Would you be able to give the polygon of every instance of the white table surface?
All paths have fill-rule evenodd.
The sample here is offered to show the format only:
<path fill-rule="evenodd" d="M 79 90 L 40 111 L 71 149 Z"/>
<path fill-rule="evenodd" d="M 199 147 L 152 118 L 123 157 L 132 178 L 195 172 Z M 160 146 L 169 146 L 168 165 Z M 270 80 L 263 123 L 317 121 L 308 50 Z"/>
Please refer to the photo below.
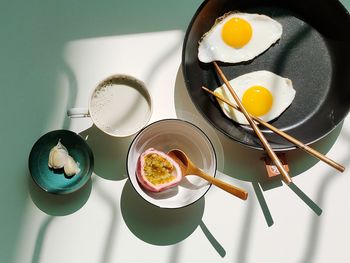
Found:
<path fill-rule="evenodd" d="M 260 159 L 262 153 L 239 145 L 213 129 L 196 110 L 187 93 L 181 70 L 181 51 L 184 31 L 174 30 L 95 37 L 90 37 L 67 41 L 61 50 L 64 67 L 60 68 L 56 76 L 55 88 L 51 95 L 58 99 L 52 105 L 52 117 L 45 122 L 43 130 L 50 130 L 64 127 L 85 136 L 95 155 L 95 170 L 89 183 L 76 193 L 66 196 L 56 196 L 45 193 L 34 184 L 27 171 L 25 182 L 19 189 L 26 194 L 21 203 L 21 212 L 11 213 L 17 224 L 8 230 L 3 224 L 1 242 L 5 245 L 7 236 L 14 254 L 13 262 L 107 262 L 151 262 L 155 263 L 206 262 L 280 262 L 303 263 L 350 262 L 349 246 L 350 242 L 350 190 L 350 116 L 329 135 L 312 146 L 342 164 L 348 169 L 342 174 L 298 150 L 286 153 L 295 185 L 289 187 L 277 180 L 258 184 L 255 176 L 266 177 L 264 165 Z M 125 167 L 125 157 L 131 138 L 113 138 L 105 135 L 93 126 L 90 119 L 69 119 L 64 115 L 67 109 L 74 106 L 85 107 L 91 90 L 100 80 L 114 73 L 124 73 L 132 75 L 144 81 L 154 99 L 154 110 L 150 122 L 166 118 L 179 118 L 191 121 L 203 129 L 213 142 L 218 158 L 217 177 L 248 190 L 250 196 L 246 202 L 236 198 L 213 186 L 203 199 L 184 209 L 170 210 L 156 208 L 144 201 L 136 194 L 127 178 Z M 17 204 L 16 197 L 3 194 L 1 198 L 6 207 Z M 4 221 L 10 222 L 3 205 Z M 41 134 L 31 137 L 33 143 Z M 14 186 L 10 182 L 2 188 Z M 16 233 L 15 237 L 11 237 L 12 232 Z M 17 142 L 16 149 L 21 149 Z M 25 149 L 30 150 L 31 144 Z"/>

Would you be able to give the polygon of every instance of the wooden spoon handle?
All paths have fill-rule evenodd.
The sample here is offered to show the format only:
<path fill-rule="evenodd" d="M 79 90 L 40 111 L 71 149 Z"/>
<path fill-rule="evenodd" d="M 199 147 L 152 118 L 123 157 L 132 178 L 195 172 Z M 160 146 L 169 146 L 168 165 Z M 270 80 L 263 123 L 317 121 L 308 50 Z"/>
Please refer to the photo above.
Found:
<path fill-rule="evenodd" d="M 248 196 L 248 192 L 243 189 L 240 188 L 227 183 L 221 180 L 209 175 L 202 171 L 198 169 L 199 170 L 196 170 L 194 174 L 202 178 L 216 186 L 227 192 L 232 194 L 237 197 L 243 200 L 246 200 Z"/>

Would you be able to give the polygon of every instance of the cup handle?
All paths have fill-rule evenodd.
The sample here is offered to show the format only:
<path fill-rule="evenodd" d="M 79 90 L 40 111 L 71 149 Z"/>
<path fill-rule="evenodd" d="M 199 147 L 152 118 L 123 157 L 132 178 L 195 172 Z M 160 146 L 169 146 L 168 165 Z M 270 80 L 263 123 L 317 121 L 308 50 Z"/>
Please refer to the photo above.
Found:
<path fill-rule="evenodd" d="M 71 118 L 79 118 L 90 117 L 89 110 L 86 108 L 72 108 L 67 111 L 67 116 Z"/>

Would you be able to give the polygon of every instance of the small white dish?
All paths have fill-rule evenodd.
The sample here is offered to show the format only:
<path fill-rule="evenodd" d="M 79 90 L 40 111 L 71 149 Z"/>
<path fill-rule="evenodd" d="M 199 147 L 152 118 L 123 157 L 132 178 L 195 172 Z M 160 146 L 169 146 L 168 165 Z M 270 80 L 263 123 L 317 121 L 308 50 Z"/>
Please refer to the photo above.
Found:
<path fill-rule="evenodd" d="M 149 148 L 153 148 L 166 153 L 173 149 L 179 149 L 185 152 L 189 157 L 197 166 L 210 175 L 215 176 L 217 166 L 217 162 L 215 150 L 210 140 L 202 130 L 193 124 L 183 120 L 175 119 L 165 119 L 153 123 L 142 129 L 135 137 L 130 145 L 127 157 L 127 167 L 128 175 L 132 185 L 136 191 L 143 199 L 156 206 L 162 208 L 180 208 L 192 204 L 204 196 L 211 186 L 209 183 L 197 176 L 185 176 L 178 185 L 172 188 L 159 193 L 156 193 L 145 190 L 139 183 L 136 177 L 136 173 L 137 160 L 142 153 Z"/>

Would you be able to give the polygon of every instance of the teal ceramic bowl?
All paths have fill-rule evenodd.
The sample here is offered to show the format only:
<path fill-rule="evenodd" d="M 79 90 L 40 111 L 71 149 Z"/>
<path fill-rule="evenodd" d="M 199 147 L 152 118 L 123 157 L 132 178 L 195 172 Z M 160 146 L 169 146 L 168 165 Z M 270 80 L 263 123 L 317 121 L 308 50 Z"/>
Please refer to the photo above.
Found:
<path fill-rule="evenodd" d="M 29 168 L 31 176 L 37 185 L 47 192 L 57 194 L 69 194 L 83 187 L 89 180 L 93 171 L 94 164 L 94 160 L 92 152 L 85 140 L 80 135 L 68 130 L 55 130 L 43 135 L 34 145 L 30 153 L 29 160 Z M 48 167 L 48 162 L 50 150 L 55 146 L 56 146 L 59 140 L 66 148 L 75 161 L 79 163 L 80 172 L 71 177 L 67 177 L 62 169 L 55 170 Z"/>

